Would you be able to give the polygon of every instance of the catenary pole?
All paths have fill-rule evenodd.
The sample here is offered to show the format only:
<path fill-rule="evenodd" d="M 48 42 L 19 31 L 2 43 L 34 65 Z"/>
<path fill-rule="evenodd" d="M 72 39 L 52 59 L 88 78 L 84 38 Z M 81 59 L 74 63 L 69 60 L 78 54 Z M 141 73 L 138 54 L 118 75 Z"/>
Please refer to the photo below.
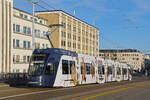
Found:
<path fill-rule="evenodd" d="M 35 5 L 39 2 L 34 1 L 36 2 L 31 1 L 30 4 L 32 4 L 32 51 L 34 51 L 35 47 L 35 29 L 34 25 L 35 21 Z"/>

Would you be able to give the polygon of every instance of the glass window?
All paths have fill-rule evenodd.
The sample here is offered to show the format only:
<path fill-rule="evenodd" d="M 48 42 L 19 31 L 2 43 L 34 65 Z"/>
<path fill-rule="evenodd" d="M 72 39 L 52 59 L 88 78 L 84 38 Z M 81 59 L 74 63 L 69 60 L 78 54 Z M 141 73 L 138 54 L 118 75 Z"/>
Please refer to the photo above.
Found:
<path fill-rule="evenodd" d="M 85 63 L 86 69 L 86 74 L 91 74 L 91 64 L 89 63 Z"/>
<path fill-rule="evenodd" d="M 127 73 L 127 69 L 123 68 L 123 75 L 126 75 Z"/>
<path fill-rule="evenodd" d="M 15 48 L 15 39 L 13 39 L 13 48 Z"/>
<path fill-rule="evenodd" d="M 23 41 L 23 48 L 26 48 L 26 41 Z"/>
<path fill-rule="evenodd" d="M 13 25 L 13 32 L 17 31 L 16 30 L 16 27 L 14 23 Z"/>
<path fill-rule="evenodd" d="M 45 46 L 46 45 L 42 44 L 42 47 L 45 48 Z"/>
<path fill-rule="evenodd" d="M 29 26 L 27 29 L 27 33 L 30 34 L 31 34 L 31 28 Z"/>
<path fill-rule="evenodd" d="M 16 62 L 20 62 L 20 56 L 18 54 L 16 57 Z"/>
<path fill-rule="evenodd" d="M 62 74 L 69 74 L 69 68 L 68 61 L 66 60 L 62 60 Z"/>
<path fill-rule="evenodd" d="M 40 22 L 41 25 L 43 23 L 41 19 Z"/>
<path fill-rule="evenodd" d="M 17 48 L 21 47 L 19 45 L 19 40 L 16 40 L 16 48 Z"/>
<path fill-rule="evenodd" d="M 27 56 L 27 62 L 30 62 L 30 56 Z"/>
<path fill-rule="evenodd" d="M 27 31 L 27 27 L 25 25 L 23 28 L 23 33 L 25 33 L 26 35 Z"/>
<path fill-rule="evenodd" d="M 20 32 L 20 25 L 16 25 L 16 32 Z"/>
<path fill-rule="evenodd" d="M 44 63 L 35 63 L 31 62 L 29 69 L 29 75 L 34 76 L 38 76 L 43 74 L 44 68 Z"/>
<path fill-rule="evenodd" d="M 108 66 L 108 74 L 112 74 L 112 70 L 111 66 Z"/>
<path fill-rule="evenodd" d="M 47 75 L 54 75 L 55 69 L 54 71 L 54 67 L 55 65 L 51 63 L 50 63 L 46 66 L 45 73 Z"/>
<path fill-rule="evenodd" d="M 23 62 L 26 63 L 26 56 L 23 56 Z"/>
<path fill-rule="evenodd" d="M 29 40 L 28 43 L 28 48 L 31 48 L 31 44 Z"/>
<path fill-rule="evenodd" d="M 26 15 L 24 15 L 24 18 L 27 19 L 29 17 Z"/>
<path fill-rule="evenodd" d="M 23 14 L 20 13 L 20 17 L 22 17 L 23 19 Z"/>
<path fill-rule="evenodd" d="M 104 66 L 105 65 L 99 64 L 98 67 L 98 74 L 104 74 L 105 73 Z"/>
<path fill-rule="evenodd" d="M 16 62 L 15 55 L 13 55 L 13 62 Z"/>

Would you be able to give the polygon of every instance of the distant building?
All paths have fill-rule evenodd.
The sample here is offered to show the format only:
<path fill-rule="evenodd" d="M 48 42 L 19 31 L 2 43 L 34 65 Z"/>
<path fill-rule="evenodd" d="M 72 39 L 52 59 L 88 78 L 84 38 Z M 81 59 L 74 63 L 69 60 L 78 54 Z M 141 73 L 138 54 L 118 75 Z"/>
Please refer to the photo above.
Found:
<path fill-rule="evenodd" d="M 150 54 L 145 54 L 144 57 L 144 65 L 143 70 L 146 76 L 149 75 L 150 75 Z"/>
<path fill-rule="evenodd" d="M 140 51 L 133 49 L 120 49 L 122 50 L 114 49 L 106 49 L 104 50 L 99 50 L 99 57 L 106 59 L 110 59 L 112 60 L 121 62 L 126 63 L 133 67 L 134 70 L 141 70 L 141 69 L 143 66 L 144 61 L 143 56 L 143 55 Z"/>
<path fill-rule="evenodd" d="M 99 52 L 99 31 L 96 27 L 85 22 L 79 19 L 72 15 L 68 14 L 68 13 L 61 10 L 52 10 L 50 11 L 42 11 L 36 12 L 36 15 L 48 20 L 48 22 L 46 22 L 50 25 L 51 24 L 61 24 L 64 26 L 62 27 L 57 27 L 58 28 L 51 36 L 51 38 L 55 48 L 62 48 L 68 50 L 74 51 L 78 53 L 87 54 L 93 56 L 98 56 Z M 51 29 L 54 30 L 56 27 L 55 27 Z"/>

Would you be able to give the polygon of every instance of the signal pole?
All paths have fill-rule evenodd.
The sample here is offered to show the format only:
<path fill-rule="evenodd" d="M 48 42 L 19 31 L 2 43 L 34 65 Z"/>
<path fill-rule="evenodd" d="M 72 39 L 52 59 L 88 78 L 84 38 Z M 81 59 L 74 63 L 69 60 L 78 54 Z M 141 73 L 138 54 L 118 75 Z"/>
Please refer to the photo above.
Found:
<path fill-rule="evenodd" d="M 35 32 L 34 29 L 35 31 L 34 26 L 35 19 L 34 21 L 35 17 L 35 5 L 39 2 L 33 1 L 31 1 L 30 4 L 32 4 L 32 51 L 34 51 L 35 47 Z"/>

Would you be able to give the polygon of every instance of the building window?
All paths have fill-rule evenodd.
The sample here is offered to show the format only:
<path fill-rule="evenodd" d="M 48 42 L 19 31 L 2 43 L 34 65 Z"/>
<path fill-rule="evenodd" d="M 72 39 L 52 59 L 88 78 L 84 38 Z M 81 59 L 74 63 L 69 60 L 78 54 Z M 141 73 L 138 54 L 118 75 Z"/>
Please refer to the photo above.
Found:
<path fill-rule="evenodd" d="M 29 26 L 27 29 L 27 34 L 31 34 L 31 28 Z"/>
<path fill-rule="evenodd" d="M 16 48 L 17 48 L 21 47 L 19 45 L 19 40 L 16 40 Z"/>
<path fill-rule="evenodd" d="M 40 22 L 41 25 L 43 23 L 41 19 Z"/>
<path fill-rule="evenodd" d="M 66 46 L 66 42 L 65 41 L 61 41 L 61 46 Z"/>
<path fill-rule="evenodd" d="M 37 19 L 35 17 L 34 21 L 37 22 Z"/>
<path fill-rule="evenodd" d="M 76 40 L 76 35 L 73 35 L 73 40 Z"/>
<path fill-rule="evenodd" d="M 48 48 L 48 44 L 46 44 L 46 48 Z"/>
<path fill-rule="evenodd" d="M 26 56 L 23 56 L 23 62 L 26 63 Z"/>
<path fill-rule="evenodd" d="M 17 31 L 16 30 L 16 26 L 17 25 L 13 24 L 13 32 Z"/>
<path fill-rule="evenodd" d="M 20 32 L 20 25 L 16 25 L 16 32 Z"/>
<path fill-rule="evenodd" d="M 20 62 L 20 56 L 18 55 L 16 55 L 16 62 Z"/>
<path fill-rule="evenodd" d="M 27 27 L 25 25 L 23 28 L 23 33 L 26 34 L 27 32 Z"/>
<path fill-rule="evenodd" d="M 23 48 L 26 48 L 26 41 L 23 41 Z"/>
<path fill-rule="evenodd" d="M 30 60 L 30 56 L 27 56 L 27 61 L 29 64 Z"/>
<path fill-rule="evenodd" d="M 31 44 L 29 40 L 28 43 L 28 49 L 31 48 Z"/>
<path fill-rule="evenodd" d="M 17 40 L 13 39 L 13 48 L 15 48 L 15 41 Z"/>
<path fill-rule="evenodd" d="M 20 17 L 24 18 L 23 17 L 23 14 L 21 13 L 20 12 Z"/>
<path fill-rule="evenodd" d="M 29 17 L 26 15 L 24 15 L 24 18 L 27 19 Z"/>
<path fill-rule="evenodd" d="M 45 48 L 45 46 L 46 45 L 42 44 L 42 47 Z"/>
<path fill-rule="evenodd" d="M 73 48 L 76 48 L 76 43 L 73 43 Z"/>
<path fill-rule="evenodd" d="M 15 63 L 16 62 L 15 55 L 13 55 L 13 63 Z"/>

